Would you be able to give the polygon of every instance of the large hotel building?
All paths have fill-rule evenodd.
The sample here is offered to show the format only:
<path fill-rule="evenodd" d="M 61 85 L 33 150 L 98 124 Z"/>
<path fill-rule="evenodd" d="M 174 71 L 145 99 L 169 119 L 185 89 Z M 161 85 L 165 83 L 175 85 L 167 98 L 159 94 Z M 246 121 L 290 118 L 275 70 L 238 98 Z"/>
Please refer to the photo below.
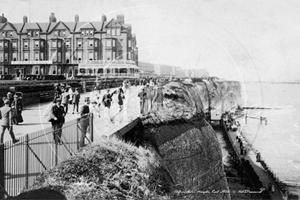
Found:
<path fill-rule="evenodd" d="M 67 77 L 73 77 L 77 75 L 91 75 L 108 76 L 135 75 L 139 71 L 138 66 L 138 51 L 136 37 L 132 32 L 131 24 L 125 24 L 124 15 L 117 15 L 116 19 L 107 20 L 106 16 L 102 14 L 102 21 L 81 22 L 76 14 L 73 22 L 67 22 L 57 21 L 53 12 L 49 18 L 49 22 L 35 23 L 29 23 L 26 16 L 23 17 L 23 23 L 12 23 L 8 22 L 4 15 L 0 16 L 0 75 L 12 75 L 17 79 L 21 79 L 29 75 L 64 75 Z"/>

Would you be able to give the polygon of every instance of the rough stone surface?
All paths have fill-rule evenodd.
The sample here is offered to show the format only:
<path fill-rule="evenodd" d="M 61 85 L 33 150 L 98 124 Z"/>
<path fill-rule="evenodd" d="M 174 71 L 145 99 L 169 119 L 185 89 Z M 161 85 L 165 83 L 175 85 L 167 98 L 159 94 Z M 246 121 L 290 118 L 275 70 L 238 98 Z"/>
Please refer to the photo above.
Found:
<path fill-rule="evenodd" d="M 169 172 L 175 184 L 174 193 L 174 198 L 179 199 L 230 199 L 228 192 L 228 186 L 223 167 L 221 149 L 214 131 L 208 122 L 205 121 L 205 112 L 209 109 L 218 109 L 223 112 L 240 105 L 241 101 L 240 86 L 238 82 L 230 81 L 229 82 L 209 80 L 210 81 L 197 81 L 193 83 L 183 82 L 171 82 L 165 85 L 162 90 L 163 102 L 163 107 L 157 108 L 153 107 L 151 111 L 142 116 L 142 122 L 145 127 L 143 135 L 143 139 L 150 142 L 158 151 L 163 160 L 164 165 Z"/>

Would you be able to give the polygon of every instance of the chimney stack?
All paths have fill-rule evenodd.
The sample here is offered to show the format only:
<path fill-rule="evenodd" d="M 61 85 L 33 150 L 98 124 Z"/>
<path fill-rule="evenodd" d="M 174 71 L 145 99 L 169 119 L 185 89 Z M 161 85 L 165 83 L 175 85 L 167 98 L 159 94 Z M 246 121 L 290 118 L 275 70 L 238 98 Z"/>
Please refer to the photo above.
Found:
<path fill-rule="evenodd" d="M 76 23 L 79 22 L 79 15 L 76 14 L 75 17 L 75 21 Z"/>
<path fill-rule="evenodd" d="M 124 15 L 123 14 L 119 14 L 118 16 L 117 14 L 117 20 L 120 24 L 124 24 L 125 20 L 124 22 Z"/>
<path fill-rule="evenodd" d="M 107 21 L 107 19 L 105 15 L 102 15 L 102 21 L 105 22 Z"/>
<path fill-rule="evenodd" d="M 6 23 L 7 22 L 7 18 L 5 18 L 3 12 L 1 17 L 0 15 L 0 23 Z"/>
<path fill-rule="evenodd" d="M 51 14 L 49 18 L 49 22 L 51 23 L 52 22 L 56 22 L 56 18 L 54 13 L 51 13 Z"/>
<path fill-rule="evenodd" d="M 23 19 L 23 23 L 28 23 L 28 19 L 27 16 L 24 16 Z"/>

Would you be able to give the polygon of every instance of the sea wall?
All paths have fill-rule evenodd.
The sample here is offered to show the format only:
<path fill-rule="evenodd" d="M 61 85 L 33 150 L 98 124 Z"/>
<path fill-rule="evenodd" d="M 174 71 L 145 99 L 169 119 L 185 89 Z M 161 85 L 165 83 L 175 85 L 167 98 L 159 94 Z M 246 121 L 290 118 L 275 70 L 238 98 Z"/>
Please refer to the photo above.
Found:
<path fill-rule="evenodd" d="M 211 126 L 205 119 L 206 113 L 209 109 L 218 109 L 223 112 L 228 111 L 241 105 L 241 101 L 240 86 L 238 82 L 230 81 L 221 81 L 205 80 L 207 81 L 181 82 L 171 82 L 164 85 L 161 91 L 163 97 L 162 102 L 154 101 L 150 111 L 145 114 L 141 117 L 144 128 L 142 139 L 147 142 L 151 143 L 161 157 L 165 167 L 169 172 L 174 182 L 174 198 L 181 199 L 230 199 L 230 196 L 222 162 L 222 152 L 215 133 Z M 156 105 L 162 104 L 161 107 Z"/>

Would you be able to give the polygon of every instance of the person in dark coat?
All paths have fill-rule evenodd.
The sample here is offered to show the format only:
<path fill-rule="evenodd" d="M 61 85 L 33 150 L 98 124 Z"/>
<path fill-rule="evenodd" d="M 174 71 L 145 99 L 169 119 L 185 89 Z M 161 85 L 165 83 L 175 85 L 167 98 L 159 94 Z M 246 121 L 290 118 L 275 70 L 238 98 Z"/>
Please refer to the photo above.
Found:
<path fill-rule="evenodd" d="M 114 92 L 110 94 L 110 90 L 108 89 L 107 88 L 107 93 L 103 95 L 102 102 L 106 110 L 106 112 L 109 119 L 110 117 L 110 120 L 112 120 L 110 114 L 110 109 L 112 100 L 112 96 L 116 93 Z"/>
<path fill-rule="evenodd" d="M 54 102 L 55 102 L 57 98 L 61 98 L 62 91 L 58 83 L 54 84 Z"/>
<path fill-rule="evenodd" d="M 88 97 L 86 97 L 84 101 L 85 103 L 80 109 L 80 117 L 79 122 L 81 129 L 80 146 L 80 147 L 84 147 L 85 146 L 84 141 L 86 136 L 87 130 L 88 126 L 89 128 L 89 123 L 90 117 L 89 119 L 90 113 L 89 105 L 90 103 L 90 98 Z"/>
<path fill-rule="evenodd" d="M 125 97 L 124 96 L 124 92 L 122 88 L 120 87 L 118 91 L 118 99 L 119 109 L 120 107 L 119 111 L 121 111 L 123 107 L 123 100 Z"/>
<path fill-rule="evenodd" d="M 14 99 L 12 103 L 12 106 L 11 106 L 14 112 L 14 114 L 13 118 L 14 124 L 18 125 L 18 124 L 23 122 L 22 113 L 23 108 L 22 101 L 18 95 L 14 95 Z"/>
<path fill-rule="evenodd" d="M 73 110 L 72 114 L 74 114 L 75 108 L 77 113 L 78 113 L 78 108 L 80 99 L 80 95 L 79 90 L 80 89 L 76 88 L 74 93 L 72 94 L 72 98 Z"/>
<path fill-rule="evenodd" d="M 51 108 L 50 119 L 49 121 L 51 122 L 53 131 L 53 138 L 55 143 L 58 144 L 62 144 L 61 136 L 62 134 L 62 127 L 65 121 L 65 114 L 64 108 L 61 104 L 61 99 L 59 98 L 55 100 L 55 105 Z"/>
<path fill-rule="evenodd" d="M 13 143 L 15 143 L 19 141 L 19 139 L 16 139 L 14 134 L 13 131 L 12 116 L 11 107 L 9 105 L 10 103 L 8 99 L 4 100 L 4 106 L 0 108 L 0 112 L 1 126 L 2 130 L 1 131 L 1 143 L 3 143 L 5 130 L 8 129 L 8 130 L 13 141 Z"/>
<path fill-rule="evenodd" d="M 105 107 L 110 108 L 111 106 L 112 97 L 114 93 L 114 91 L 111 95 L 110 92 L 110 91 L 111 90 L 107 89 L 107 93 L 103 95 L 102 102 Z"/>
<path fill-rule="evenodd" d="M 142 88 L 142 89 L 138 94 L 139 99 L 140 97 L 140 113 L 143 114 L 144 114 L 144 107 L 146 99 L 147 94 L 146 93 L 144 88 Z"/>

